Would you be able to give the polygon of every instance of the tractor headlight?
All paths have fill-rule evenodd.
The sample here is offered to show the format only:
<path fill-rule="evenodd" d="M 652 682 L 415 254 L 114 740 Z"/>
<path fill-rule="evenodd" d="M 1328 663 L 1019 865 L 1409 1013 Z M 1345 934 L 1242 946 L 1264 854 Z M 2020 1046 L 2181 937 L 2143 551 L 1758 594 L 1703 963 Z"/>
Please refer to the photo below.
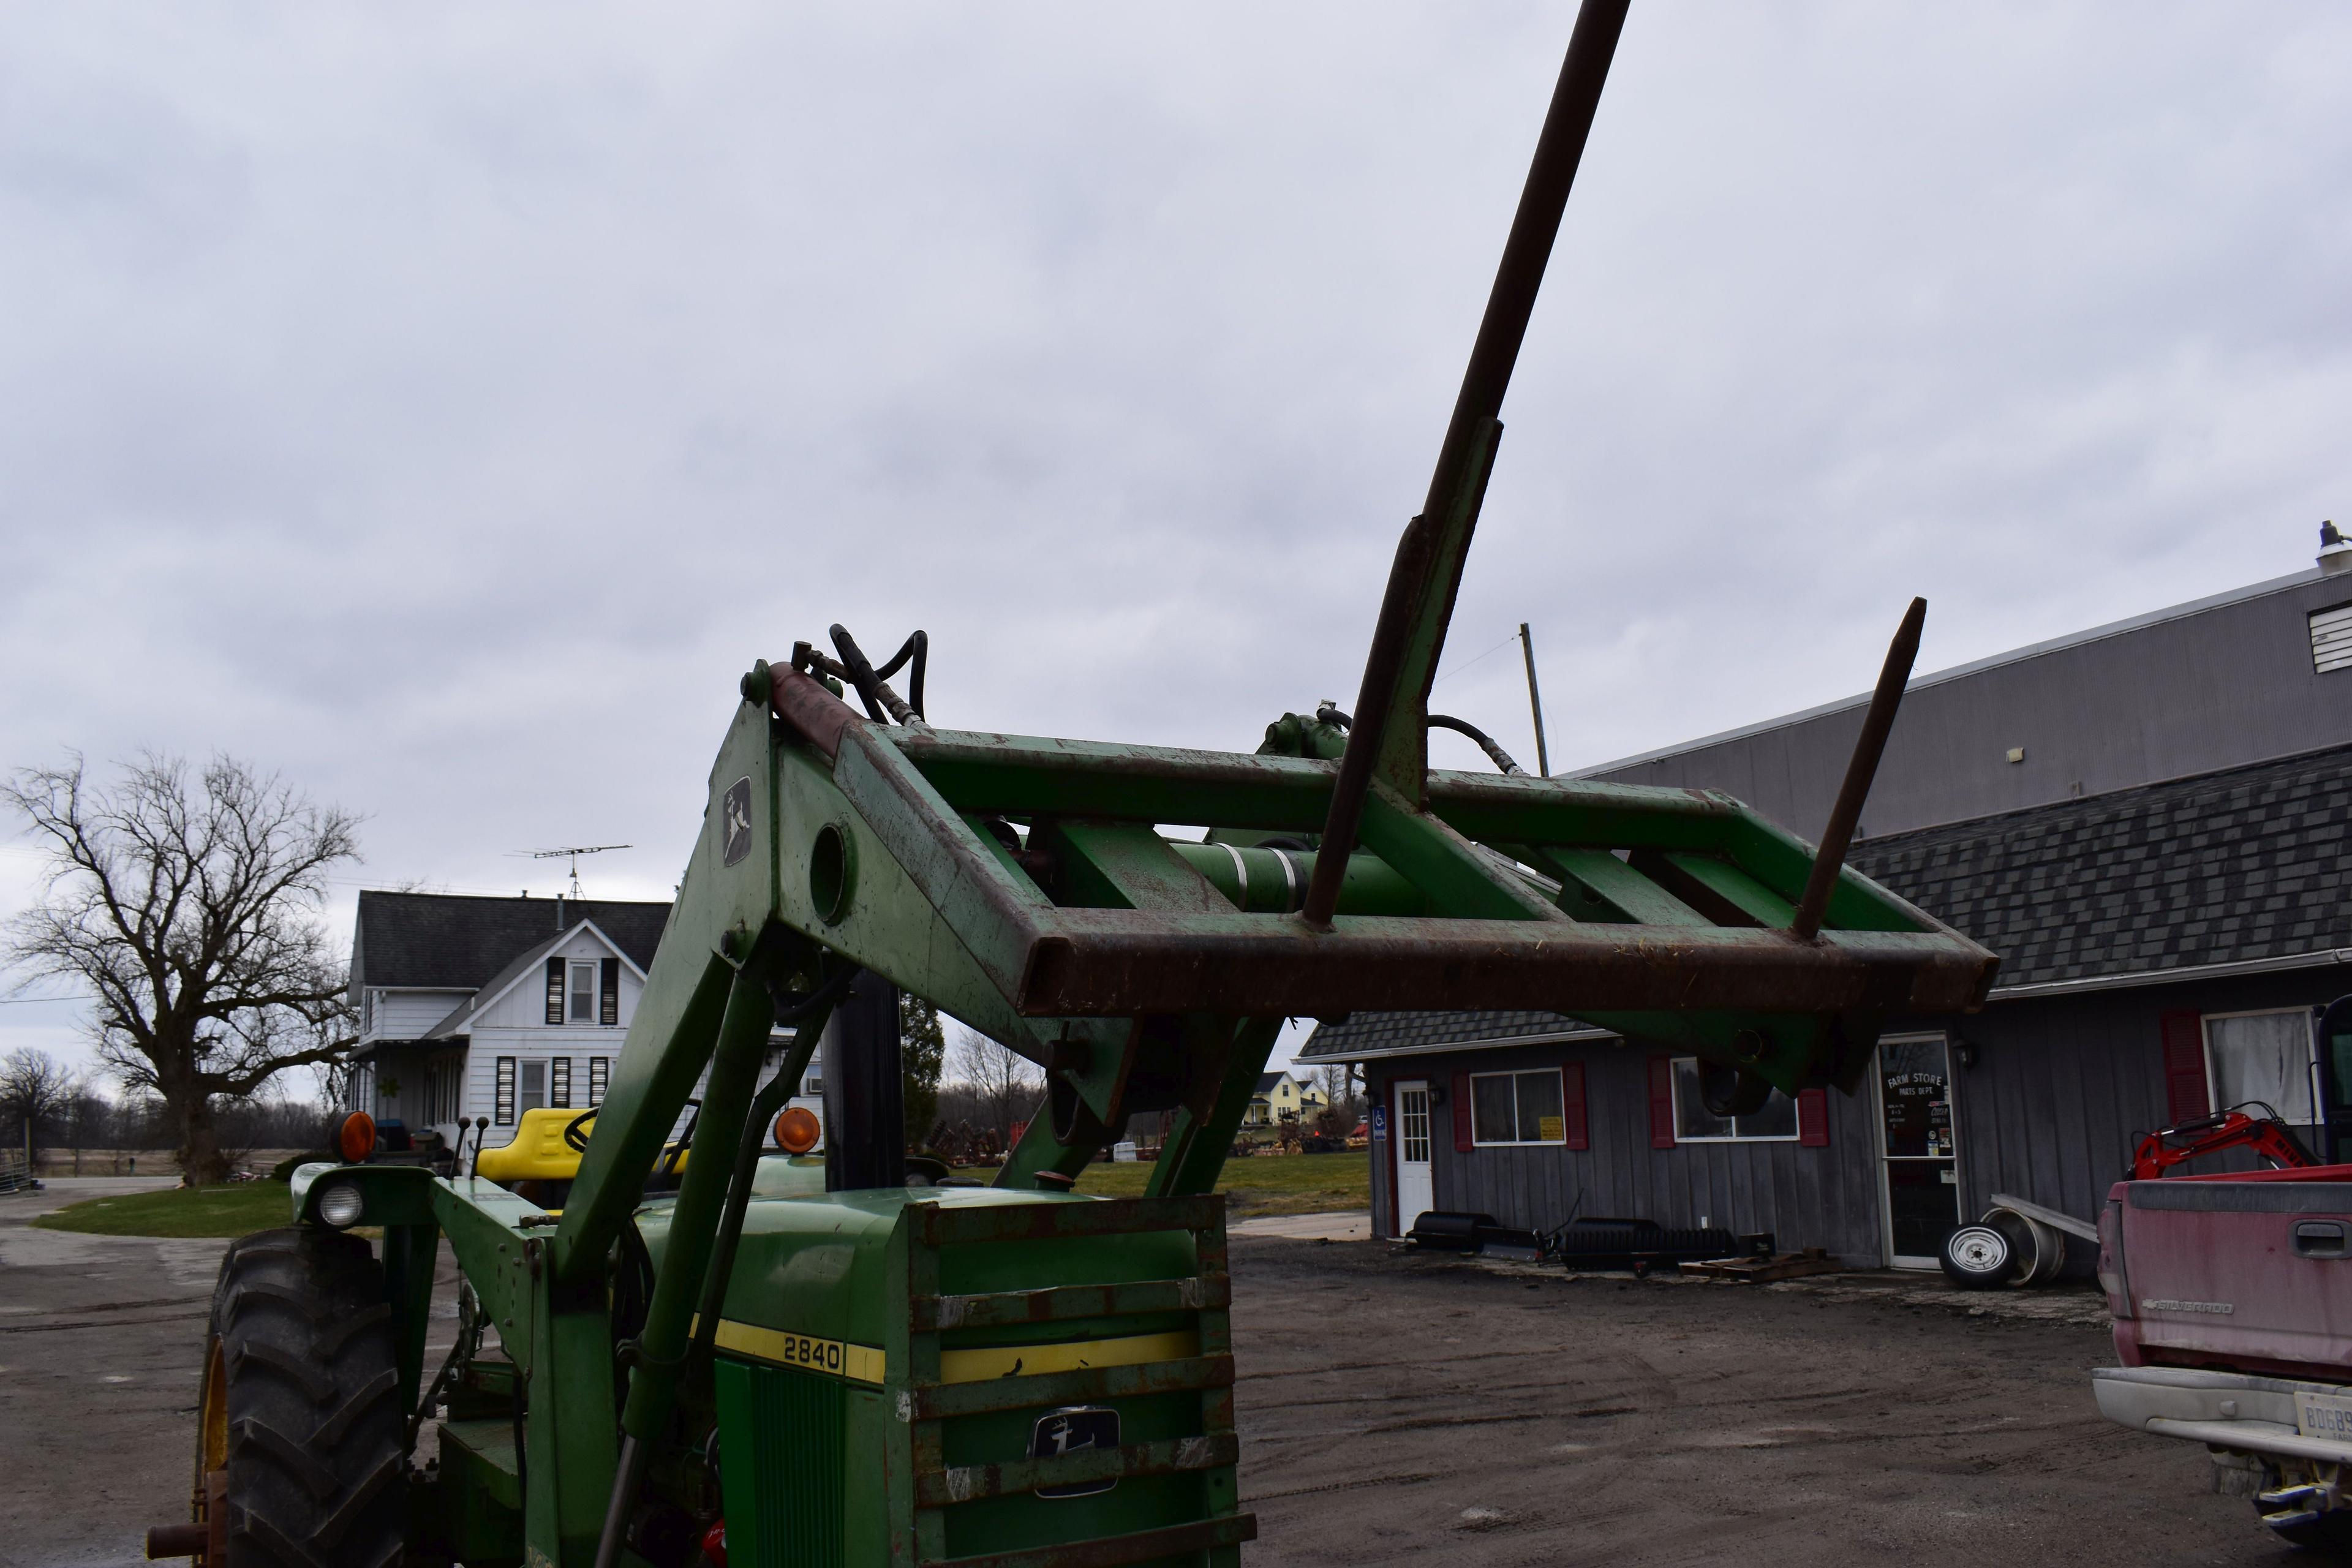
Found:
<path fill-rule="evenodd" d="M 317 1215 L 323 1224 L 339 1230 L 349 1227 L 362 1216 L 364 1203 L 361 1188 L 350 1183 L 338 1183 L 330 1185 L 320 1194 L 316 1207 Z"/>

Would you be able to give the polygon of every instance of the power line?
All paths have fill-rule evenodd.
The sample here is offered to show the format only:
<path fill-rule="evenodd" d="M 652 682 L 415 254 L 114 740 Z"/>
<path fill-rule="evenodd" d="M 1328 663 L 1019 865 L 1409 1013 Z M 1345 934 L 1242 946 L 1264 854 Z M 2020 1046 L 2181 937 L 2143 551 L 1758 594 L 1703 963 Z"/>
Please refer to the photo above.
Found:
<path fill-rule="evenodd" d="M 1455 666 L 1438 677 L 1432 682 L 1433 686 L 1465 669 L 1517 641 L 1518 635 L 1516 631 L 1488 649 L 1469 660 Z"/>

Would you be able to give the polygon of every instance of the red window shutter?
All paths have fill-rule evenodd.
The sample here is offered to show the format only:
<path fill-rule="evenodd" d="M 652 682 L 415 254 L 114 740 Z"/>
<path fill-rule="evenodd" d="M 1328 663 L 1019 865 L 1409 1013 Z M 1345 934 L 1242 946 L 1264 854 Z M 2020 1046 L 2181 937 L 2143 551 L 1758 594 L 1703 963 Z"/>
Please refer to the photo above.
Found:
<path fill-rule="evenodd" d="M 1582 1062 L 1568 1063 L 1562 1068 L 1564 1122 L 1566 1147 L 1570 1150 L 1588 1150 L 1590 1146 L 1587 1113 L 1585 1070 Z"/>
<path fill-rule="evenodd" d="M 1649 1061 L 1649 1087 L 1651 1146 L 1654 1149 L 1669 1149 L 1675 1146 L 1675 1125 L 1673 1097 L 1673 1066 L 1669 1056 L 1652 1056 Z"/>
<path fill-rule="evenodd" d="M 1829 1127 L 1825 1089 L 1819 1088 L 1802 1089 L 1796 1098 L 1799 1144 L 1804 1147 L 1826 1147 L 1829 1143 Z"/>
<path fill-rule="evenodd" d="M 2160 1017 L 2168 1122 L 2175 1126 L 2207 1114 L 2210 1108 L 2200 1015 L 2193 1010 L 2166 1011 Z"/>
<path fill-rule="evenodd" d="M 1454 1073 L 1452 1078 L 1451 1096 L 1453 1103 L 1455 1150 L 1462 1152 L 1471 1152 L 1475 1145 L 1470 1079 L 1467 1073 Z"/>

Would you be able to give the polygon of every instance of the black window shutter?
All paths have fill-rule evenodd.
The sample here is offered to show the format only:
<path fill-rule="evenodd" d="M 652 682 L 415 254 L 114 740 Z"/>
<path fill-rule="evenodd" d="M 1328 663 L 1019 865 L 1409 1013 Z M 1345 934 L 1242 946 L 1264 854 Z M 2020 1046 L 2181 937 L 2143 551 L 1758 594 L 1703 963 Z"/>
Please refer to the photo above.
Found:
<path fill-rule="evenodd" d="M 601 961 L 599 1021 L 602 1026 L 612 1026 L 618 1025 L 618 1010 L 620 966 L 618 957 L 607 956 Z"/>
<path fill-rule="evenodd" d="M 496 1059 L 496 1080 L 494 1108 L 494 1122 L 500 1126 L 513 1125 L 515 1120 L 517 1058 L 503 1055 Z"/>
<path fill-rule="evenodd" d="M 608 1081 L 610 1058 L 601 1057 L 591 1058 L 589 1081 L 589 1106 L 600 1106 L 605 1096 Z"/>
<path fill-rule="evenodd" d="M 551 1107 L 558 1109 L 571 1109 L 572 1059 L 568 1057 L 558 1057 L 551 1059 Z"/>
<path fill-rule="evenodd" d="M 545 1023 L 551 1026 L 562 1024 L 565 1020 L 564 1014 L 565 963 L 561 957 L 546 960 L 546 993 Z"/>

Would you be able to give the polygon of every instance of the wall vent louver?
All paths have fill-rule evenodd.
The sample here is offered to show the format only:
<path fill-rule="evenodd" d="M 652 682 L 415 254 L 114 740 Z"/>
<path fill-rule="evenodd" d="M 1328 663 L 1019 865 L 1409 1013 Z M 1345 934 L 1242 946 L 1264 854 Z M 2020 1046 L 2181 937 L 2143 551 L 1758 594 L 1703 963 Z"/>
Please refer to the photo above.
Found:
<path fill-rule="evenodd" d="M 2324 673 L 2352 668 L 2352 604 L 2311 612 L 2308 620 L 2312 652 L 2315 672 Z"/>

